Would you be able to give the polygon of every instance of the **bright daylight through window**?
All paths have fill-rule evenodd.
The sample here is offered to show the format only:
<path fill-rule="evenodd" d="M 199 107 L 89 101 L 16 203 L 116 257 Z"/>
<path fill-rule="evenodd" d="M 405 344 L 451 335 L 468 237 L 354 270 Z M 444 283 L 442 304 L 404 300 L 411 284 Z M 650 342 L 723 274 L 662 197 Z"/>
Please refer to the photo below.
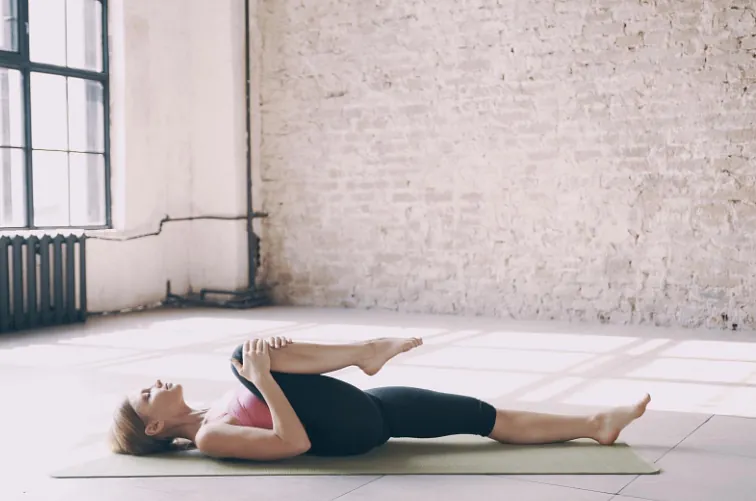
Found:
<path fill-rule="evenodd" d="M 0 228 L 101 228 L 110 226 L 108 111 L 107 9 L 106 0 L 0 0 Z"/>

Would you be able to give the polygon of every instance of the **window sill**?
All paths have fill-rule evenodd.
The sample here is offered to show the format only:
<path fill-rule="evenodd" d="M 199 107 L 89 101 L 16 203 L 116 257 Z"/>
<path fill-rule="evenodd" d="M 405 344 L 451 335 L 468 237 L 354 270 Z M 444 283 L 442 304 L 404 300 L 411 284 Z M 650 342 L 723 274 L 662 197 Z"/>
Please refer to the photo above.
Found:
<path fill-rule="evenodd" d="M 122 233 L 115 229 L 107 227 L 85 228 L 87 227 L 51 227 L 49 228 L 32 229 L 20 228 L 0 228 L 0 237 L 17 237 L 15 236 L 28 237 L 33 236 L 42 237 L 47 235 L 51 236 L 55 236 L 59 234 L 64 235 L 74 234 L 75 235 L 98 236 L 117 237 Z"/>

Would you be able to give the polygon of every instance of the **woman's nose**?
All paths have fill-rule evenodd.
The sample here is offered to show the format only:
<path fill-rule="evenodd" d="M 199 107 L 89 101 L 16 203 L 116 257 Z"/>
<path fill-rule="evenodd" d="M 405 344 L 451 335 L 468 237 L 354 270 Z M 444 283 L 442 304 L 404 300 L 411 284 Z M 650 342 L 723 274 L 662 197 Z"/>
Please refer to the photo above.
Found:
<path fill-rule="evenodd" d="M 157 388 L 161 388 L 162 387 L 162 383 L 161 380 L 158 379 L 156 382 L 156 384 Z"/>

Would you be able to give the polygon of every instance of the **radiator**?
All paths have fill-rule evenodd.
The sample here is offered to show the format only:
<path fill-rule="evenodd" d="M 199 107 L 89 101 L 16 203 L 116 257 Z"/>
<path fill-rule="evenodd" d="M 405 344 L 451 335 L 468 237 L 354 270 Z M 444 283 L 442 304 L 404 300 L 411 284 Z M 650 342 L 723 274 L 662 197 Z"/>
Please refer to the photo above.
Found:
<path fill-rule="evenodd" d="M 86 236 L 58 236 L 0 238 L 0 333 L 5 332 L 86 321 L 87 307 L 86 282 Z"/>

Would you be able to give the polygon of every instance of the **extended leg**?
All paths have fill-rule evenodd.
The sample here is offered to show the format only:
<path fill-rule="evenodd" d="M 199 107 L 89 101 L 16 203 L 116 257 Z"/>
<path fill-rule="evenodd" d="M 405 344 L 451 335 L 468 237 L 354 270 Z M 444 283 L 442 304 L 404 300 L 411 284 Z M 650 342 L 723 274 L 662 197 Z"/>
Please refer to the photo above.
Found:
<path fill-rule="evenodd" d="M 562 442 L 582 438 L 592 439 L 602 444 L 610 444 L 616 441 L 621 431 L 633 421 L 643 415 L 651 397 L 647 395 L 633 406 L 615 408 L 605 412 L 589 416 L 569 416 L 518 411 L 497 410 L 494 428 L 489 436 L 493 439 L 503 443 L 518 444 L 536 444 Z"/>
<path fill-rule="evenodd" d="M 357 366 L 367 374 L 372 375 L 378 372 L 386 362 L 399 354 L 410 350 L 422 344 L 422 340 L 418 338 L 382 338 L 359 343 L 345 344 L 326 344 L 294 343 L 278 349 L 270 350 L 271 370 L 277 372 L 295 374 L 322 374 L 353 366 Z"/>
<path fill-rule="evenodd" d="M 644 399 L 632 406 L 615 408 L 592 416 L 567 416 L 496 409 L 489 404 L 475 398 L 408 387 L 387 387 L 365 390 L 378 401 L 392 437 L 404 437 L 427 438 L 461 434 L 472 434 L 486 436 L 503 443 L 518 444 L 538 444 L 560 442 L 581 438 L 591 438 L 602 444 L 611 444 L 616 440 L 621 430 L 644 413 L 650 398 L 648 394 Z"/>

